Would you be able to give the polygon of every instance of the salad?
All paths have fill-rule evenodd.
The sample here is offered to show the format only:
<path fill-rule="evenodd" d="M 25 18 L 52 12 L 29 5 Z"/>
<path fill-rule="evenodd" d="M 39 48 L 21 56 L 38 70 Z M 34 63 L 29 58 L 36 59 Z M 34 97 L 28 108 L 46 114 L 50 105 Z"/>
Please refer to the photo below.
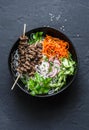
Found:
<path fill-rule="evenodd" d="M 20 78 L 24 85 L 31 95 L 36 96 L 34 95 L 50 94 L 54 93 L 62 89 L 66 85 L 67 79 L 69 76 L 74 75 L 76 68 L 76 62 L 73 60 L 72 55 L 69 51 L 69 43 L 63 40 L 47 35 L 44 38 L 43 36 L 43 32 L 42 32 L 31 33 L 30 37 L 25 36 L 24 38 L 20 37 L 20 41 L 18 47 L 18 54 L 19 56 L 17 68 L 16 67 L 17 72 L 21 74 L 21 76 Z"/>

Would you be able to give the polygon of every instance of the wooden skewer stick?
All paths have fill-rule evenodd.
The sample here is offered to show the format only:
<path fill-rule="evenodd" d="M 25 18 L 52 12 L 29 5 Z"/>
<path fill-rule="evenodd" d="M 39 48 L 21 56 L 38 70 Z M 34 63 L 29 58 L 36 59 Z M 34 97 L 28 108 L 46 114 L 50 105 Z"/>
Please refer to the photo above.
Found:
<path fill-rule="evenodd" d="M 16 79 L 11 89 L 12 90 L 13 90 L 17 82 L 20 77 L 20 74 L 19 74 Z"/>
<path fill-rule="evenodd" d="M 26 24 L 24 24 L 23 36 L 25 36 L 26 28 Z"/>
<path fill-rule="evenodd" d="M 19 74 L 16 79 L 12 87 L 11 86 L 11 90 L 13 90 L 15 86 L 18 81 L 19 77 L 20 79 L 21 74 Z M 26 24 L 24 24 L 23 35 L 24 36 L 25 36 L 26 28 Z"/>

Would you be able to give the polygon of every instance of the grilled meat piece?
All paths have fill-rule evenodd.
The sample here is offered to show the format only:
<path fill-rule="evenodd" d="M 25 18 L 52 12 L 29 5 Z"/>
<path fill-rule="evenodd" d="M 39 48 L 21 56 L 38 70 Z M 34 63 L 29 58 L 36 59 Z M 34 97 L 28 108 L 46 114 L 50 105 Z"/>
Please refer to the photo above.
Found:
<path fill-rule="evenodd" d="M 39 43 L 35 46 L 38 48 L 42 49 L 42 45 L 43 44 Z"/>
<path fill-rule="evenodd" d="M 18 47 L 19 57 L 20 57 L 18 61 L 19 63 L 18 68 L 17 66 L 17 71 L 20 73 L 24 73 L 30 75 L 28 76 L 33 76 L 35 72 L 35 65 L 37 65 L 41 63 L 42 55 L 41 51 L 42 49 L 42 44 L 40 43 L 35 44 L 37 45 L 33 44 L 32 45 L 28 44 L 28 38 L 26 37 L 22 38 L 24 37 L 20 37 L 20 41 Z"/>
<path fill-rule="evenodd" d="M 20 41 L 27 41 L 28 39 L 28 37 L 26 36 L 20 36 Z"/>

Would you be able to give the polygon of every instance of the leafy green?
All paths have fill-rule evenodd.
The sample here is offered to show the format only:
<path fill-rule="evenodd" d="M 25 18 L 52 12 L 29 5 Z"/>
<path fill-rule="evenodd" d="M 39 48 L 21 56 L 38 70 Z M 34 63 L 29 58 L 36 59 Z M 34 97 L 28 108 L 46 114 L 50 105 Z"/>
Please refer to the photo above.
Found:
<path fill-rule="evenodd" d="M 47 94 L 51 91 L 49 90 L 54 90 L 54 92 L 59 90 L 66 85 L 66 81 L 68 76 L 73 75 L 74 75 L 76 68 L 75 70 L 76 66 L 76 62 L 72 60 L 74 59 L 71 58 L 71 54 L 70 56 L 67 60 L 67 58 L 61 58 L 60 60 L 61 64 L 59 73 L 54 77 L 52 78 L 49 77 L 45 78 L 42 76 L 37 72 L 36 71 L 33 77 L 29 77 L 29 78 L 25 76 L 24 75 L 22 79 L 21 79 L 24 84 L 27 85 L 27 88 L 31 95 L 34 95 L 32 96 L 39 94 Z M 38 35 L 38 34 L 39 33 L 35 34 Z M 49 65 L 52 66 L 52 65 L 53 64 Z M 44 58 L 45 60 L 45 57 Z"/>
<path fill-rule="evenodd" d="M 69 59 L 63 58 L 61 60 L 61 64 L 60 71 L 56 77 L 55 76 L 50 84 L 50 87 L 55 88 L 55 91 L 57 91 L 63 87 L 66 83 L 66 79 L 68 76 L 69 75 L 73 75 L 75 71 L 75 69 L 76 63 L 72 60 L 71 56 Z M 55 82 L 52 82 L 54 81 L 55 79 Z"/>
<path fill-rule="evenodd" d="M 32 90 L 31 91 L 32 96 L 34 94 L 47 94 L 50 89 L 49 82 L 50 84 L 51 78 L 46 78 L 42 77 L 39 73 L 36 72 L 34 76 L 34 77 L 29 78 L 29 80 L 27 82 L 28 90 Z"/>
<path fill-rule="evenodd" d="M 35 32 L 37 33 L 32 33 L 30 36 L 29 44 L 33 44 L 40 41 L 41 39 L 42 41 L 42 38 L 43 32 Z"/>
<path fill-rule="evenodd" d="M 25 84 L 26 86 L 27 82 L 28 76 L 26 75 L 22 75 L 21 78 L 20 78 L 24 85 Z"/>

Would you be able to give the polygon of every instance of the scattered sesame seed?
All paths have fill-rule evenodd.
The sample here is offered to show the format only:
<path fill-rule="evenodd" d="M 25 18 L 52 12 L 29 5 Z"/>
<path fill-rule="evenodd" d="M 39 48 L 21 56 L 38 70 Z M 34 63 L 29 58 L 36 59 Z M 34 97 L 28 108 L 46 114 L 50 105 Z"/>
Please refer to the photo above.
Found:
<path fill-rule="evenodd" d="M 67 22 L 67 19 L 63 20 L 66 22 Z"/>
<path fill-rule="evenodd" d="M 53 18 L 56 16 L 54 14 L 50 13 L 49 12 L 50 20 L 51 21 L 53 21 Z"/>
<path fill-rule="evenodd" d="M 62 30 L 62 27 L 59 28 Z"/>
<path fill-rule="evenodd" d="M 81 35 L 77 34 L 77 38 L 78 37 Z"/>
<path fill-rule="evenodd" d="M 60 19 L 61 15 L 59 14 L 56 18 L 57 21 Z"/>
<path fill-rule="evenodd" d="M 62 27 L 59 28 L 62 30 Z"/>
<path fill-rule="evenodd" d="M 54 14 L 50 13 L 48 14 L 51 16 Z"/>
<path fill-rule="evenodd" d="M 53 21 L 53 18 L 51 16 L 50 21 Z"/>
<path fill-rule="evenodd" d="M 64 28 L 64 25 L 61 27 Z"/>
<path fill-rule="evenodd" d="M 62 30 L 65 31 L 65 29 Z"/>

